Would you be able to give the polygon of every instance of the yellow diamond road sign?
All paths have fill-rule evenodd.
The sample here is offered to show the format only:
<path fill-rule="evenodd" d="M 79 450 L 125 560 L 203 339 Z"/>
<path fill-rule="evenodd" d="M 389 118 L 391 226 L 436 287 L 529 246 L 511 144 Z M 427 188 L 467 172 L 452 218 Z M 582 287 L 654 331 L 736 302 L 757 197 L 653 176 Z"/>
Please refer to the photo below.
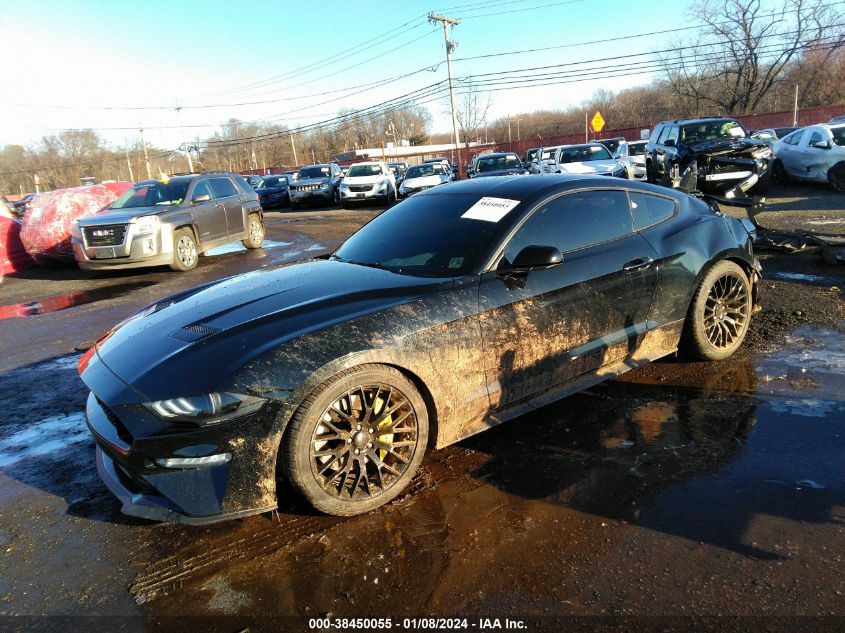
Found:
<path fill-rule="evenodd" d="M 591 124 L 592 124 L 592 128 L 596 133 L 601 132 L 605 124 L 605 121 L 600 112 L 601 111 L 597 111 L 592 119 Z"/>

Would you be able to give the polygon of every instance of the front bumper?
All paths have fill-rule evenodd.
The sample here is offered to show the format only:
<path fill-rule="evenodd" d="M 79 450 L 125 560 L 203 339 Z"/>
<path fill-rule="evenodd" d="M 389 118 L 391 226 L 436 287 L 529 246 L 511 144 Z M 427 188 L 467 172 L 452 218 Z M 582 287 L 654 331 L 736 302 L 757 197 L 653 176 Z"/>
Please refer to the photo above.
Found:
<path fill-rule="evenodd" d="M 154 520 L 201 525 L 268 511 L 276 508 L 274 462 L 265 455 L 256 462 L 255 457 L 261 452 L 253 438 L 237 434 L 245 429 L 266 428 L 259 413 L 249 417 L 247 422 L 234 427 L 229 423 L 222 424 L 220 429 L 203 429 L 148 438 L 134 438 L 125 424 L 91 392 L 89 396 L 86 411 L 87 424 L 96 442 L 96 462 L 99 475 L 110 491 L 121 501 L 123 514 Z M 185 454 L 185 450 L 206 447 L 210 453 L 231 452 L 232 458 L 228 463 L 188 468 L 161 468 L 154 463 L 157 458 Z"/>
<path fill-rule="evenodd" d="M 120 245 L 95 247 L 87 245 L 82 238 L 72 237 L 71 241 L 75 259 L 81 269 L 88 270 L 97 270 L 126 269 L 166 265 L 173 261 L 173 233 L 171 225 L 163 224 L 157 233 L 141 235 L 135 234 L 132 225 L 127 229 L 124 240 Z"/>
<path fill-rule="evenodd" d="M 375 188 L 368 191 L 352 191 L 342 188 L 341 187 L 340 192 L 341 200 L 346 203 L 363 202 L 377 200 L 386 200 L 388 197 L 388 193 L 389 189 L 376 191 Z"/>
<path fill-rule="evenodd" d="M 325 190 L 321 189 L 309 190 L 301 190 L 293 189 L 289 190 L 289 198 L 291 203 L 326 202 L 331 202 L 333 198 L 333 193 L 331 188 Z"/>

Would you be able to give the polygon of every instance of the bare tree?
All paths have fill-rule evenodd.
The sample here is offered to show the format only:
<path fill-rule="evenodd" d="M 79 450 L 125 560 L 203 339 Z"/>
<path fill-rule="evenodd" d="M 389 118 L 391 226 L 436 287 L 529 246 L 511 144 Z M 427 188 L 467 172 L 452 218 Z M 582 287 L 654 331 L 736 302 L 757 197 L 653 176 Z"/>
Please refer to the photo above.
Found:
<path fill-rule="evenodd" d="M 487 117 L 492 104 L 492 94 L 488 91 L 483 91 L 477 83 L 468 81 L 455 86 L 456 96 L 456 116 L 464 144 L 478 137 L 480 128 L 487 122 Z M 448 95 L 444 99 L 444 109 L 447 114 L 451 114 L 451 105 Z"/>
<path fill-rule="evenodd" d="M 823 43 L 824 50 L 835 50 L 845 44 L 845 29 L 840 25 L 843 13 L 826 0 L 785 0 L 772 10 L 762 7 L 761 0 L 701 0 L 691 8 L 691 18 L 702 22 L 704 26 L 695 43 L 677 42 L 678 51 L 661 58 L 670 88 L 685 114 L 690 115 L 702 114 L 714 108 L 725 113 L 740 114 L 756 111 L 768 94 L 783 78 L 785 71 L 804 51 Z"/>

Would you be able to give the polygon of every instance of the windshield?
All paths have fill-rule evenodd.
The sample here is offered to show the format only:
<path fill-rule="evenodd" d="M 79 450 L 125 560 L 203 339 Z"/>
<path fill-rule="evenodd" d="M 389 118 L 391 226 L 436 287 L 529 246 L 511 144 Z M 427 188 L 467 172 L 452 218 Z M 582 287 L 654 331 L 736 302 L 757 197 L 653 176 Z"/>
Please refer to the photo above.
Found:
<path fill-rule="evenodd" d="M 403 274 L 441 277 L 462 275 L 471 270 L 488 246 L 498 227 L 507 223 L 460 217 L 483 197 L 477 193 L 442 193 L 411 197 L 380 215 L 349 238 L 334 255 L 335 259 L 380 267 Z M 518 212 L 512 209 L 508 215 Z"/>
<path fill-rule="evenodd" d="M 542 155 L 541 160 L 548 160 L 553 158 L 554 154 L 558 147 L 556 146 L 557 147 L 553 147 L 545 149 L 544 148 Z"/>
<path fill-rule="evenodd" d="M 526 161 L 529 162 L 533 160 L 539 150 L 537 149 L 531 149 L 526 152 Z"/>
<path fill-rule="evenodd" d="M 383 175 L 382 169 L 380 165 L 354 165 L 349 168 L 347 175 L 349 177 L 362 177 Z"/>
<path fill-rule="evenodd" d="M 838 128 L 832 128 L 831 131 L 833 137 L 833 141 L 836 145 L 841 146 L 845 146 L 845 127 L 840 127 Z"/>
<path fill-rule="evenodd" d="M 128 190 L 110 205 L 111 209 L 135 208 L 142 207 L 179 205 L 184 199 L 188 190 L 189 181 L 184 181 L 164 183 L 160 182 L 152 183 L 139 183 Z"/>
<path fill-rule="evenodd" d="M 411 166 L 406 173 L 406 179 L 408 179 L 434 175 L 438 172 L 435 171 L 435 166 L 430 164 Z"/>
<path fill-rule="evenodd" d="M 612 157 L 609 151 L 603 145 L 584 145 L 582 146 L 573 146 L 568 148 L 562 149 L 560 154 L 559 163 L 566 163 L 581 162 L 597 160 L 611 160 Z"/>
<path fill-rule="evenodd" d="M 686 125 L 682 127 L 682 135 L 681 140 L 689 145 L 709 141 L 722 139 L 741 138 L 747 137 L 745 131 L 737 121 L 712 121 L 695 124 Z"/>
<path fill-rule="evenodd" d="M 330 168 L 327 166 L 311 166 L 303 168 L 299 171 L 299 179 L 320 178 L 330 177 Z"/>
<path fill-rule="evenodd" d="M 484 157 L 478 158 L 477 169 L 478 172 L 485 172 L 512 169 L 517 169 L 521 168 L 521 164 L 519 158 L 513 154 L 500 156 Z"/>
<path fill-rule="evenodd" d="M 287 179 L 284 177 L 273 177 L 269 176 L 263 178 L 263 187 L 273 187 L 287 184 Z"/>

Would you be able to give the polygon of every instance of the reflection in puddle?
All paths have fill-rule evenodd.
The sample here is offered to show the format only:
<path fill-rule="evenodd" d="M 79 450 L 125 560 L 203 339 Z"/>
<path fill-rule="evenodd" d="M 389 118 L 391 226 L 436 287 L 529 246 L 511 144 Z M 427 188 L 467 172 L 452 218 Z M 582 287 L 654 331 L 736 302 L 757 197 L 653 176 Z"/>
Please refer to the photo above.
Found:
<path fill-rule="evenodd" d="M 46 298 L 38 301 L 0 306 L 0 319 L 39 315 L 64 310 L 77 306 L 124 295 L 134 290 L 152 285 L 156 282 L 135 282 L 64 294 Z"/>
<path fill-rule="evenodd" d="M 375 606 L 397 617 L 422 613 L 490 614 L 505 604 L 560 615 L 582 607 L 592 588 L 582 580 L 598 577 L 613 585 L 603 570 L 609 557 L 632 555 L 645 575 L 675 567 L 695 543 L 743 560 L 784 560 L 784 542 L 817 537 L 820 529 L 835 529 L 836 515 L 845 507 L 845 334 L 821 328 L 803 328 L 787 344 L 752 361 L 688 364 L 667 362 L 655 369 L 662 375 L 658 383 L 641 371 L 628 380 L 608 382 L 428 456 L 410 491 L 380 511 L 345 519 L 312 515 L 297 503 L 278 525 L 260 517 L 177 537 L 175 528 L 151 546 L 160 563 L 144 568 L 133 589 L 157 614 L 180 613 L 185 604 L 195 604 L 200 612 L 218 609 L 219 589 L 244 598 L 249 612 L 346 617 Z M 662 544 L 649 551 L 649 559 L 631 553 L 623 535 L 646 533 L 645 542 Z M 181 584 L 174 589 L 167 583 L 177 576 Z M 816 536 L 808 537 L 807 526 L 814 526 Z"/>

